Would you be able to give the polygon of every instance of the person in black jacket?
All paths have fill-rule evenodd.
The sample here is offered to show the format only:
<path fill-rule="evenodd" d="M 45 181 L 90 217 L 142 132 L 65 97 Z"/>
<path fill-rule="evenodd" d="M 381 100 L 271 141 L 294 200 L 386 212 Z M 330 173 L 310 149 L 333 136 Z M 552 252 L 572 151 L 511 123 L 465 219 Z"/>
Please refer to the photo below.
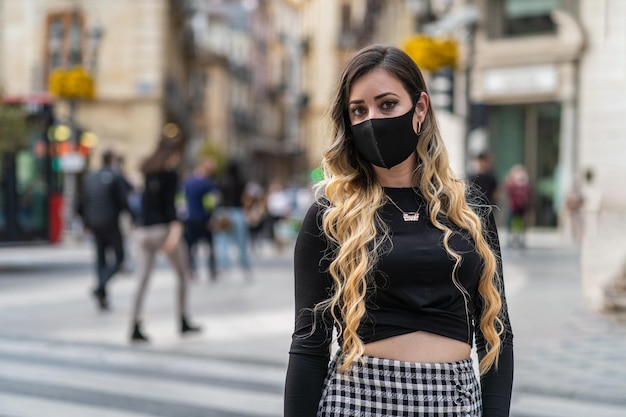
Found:
<path fill-rule="evenodd" d="M 175 202 L 175 198 L 179 188 L 177 170 L 182 158 L 182 153 L 176 138 L 163 138 L 155 150 L 142 164 L 141 170 L 145 178 L 141 204 L 141 212 L 142 224 L 138 232 L 138 242 L 141 260 L 140 273 L 140 280 L 135 299 L 133 311 L 131 341 L 149 341 L 141 329 L 142 322 L 141 311 L 147 285 L 152 273 L 154 261 L 157 253 L 163 251 L 167 256 L 178 280 L 177 311 L 181 334 L 200 331 L 200 327 L 194 326 L 189 323 L 186 312 L 186 277 L 188 269 L 186 248 L 183 239 L 183 224 L 178 220 Z"/>
<path fill-rule="evenodd" d="M 116 155 L 112 151 L 108 150 L 103 153 L 102 166 L 99 170 L 88 173 L 83 180 L 81 197 L 79 201 L 78 213 L 82 218 L 84 226 L 93 234 L 96 250 L 96 261 L 97 285 L 93 292 L 98 302 L 99 308 L 104 311 L 109 309 L 107 294 L 107 283 L 120 269 L 124 261 L 124 242 L 119 223 L 120 214 L 124 210 L 130 212 L 122 179 L 115 171 L 112 166 Z M 114 258 L 112 262 L 108 261 L 107 252 L 114 252 Z"/>

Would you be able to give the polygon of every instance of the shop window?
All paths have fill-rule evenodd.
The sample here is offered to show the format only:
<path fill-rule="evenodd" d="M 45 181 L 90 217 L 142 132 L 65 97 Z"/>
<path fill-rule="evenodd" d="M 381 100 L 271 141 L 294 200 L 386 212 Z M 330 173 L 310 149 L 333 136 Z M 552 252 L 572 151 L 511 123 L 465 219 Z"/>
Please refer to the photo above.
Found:
<path fill-rule="evenodd" d="M 558 207 L 560 197 L 563 190 L 559 190 L 558 186 L 561 127 L 561 105 L 557 103 L 533 103 L 535 104 L 494 106 L 489 108 L 488 118 L 490 141 L 490 147 L 495 156 L 495 169 L 498 180 L 502 184 L 510 168 L 516 164 L 524 164 L 528 171 L 533 189 L 533 199 L 532 210 L 529 217 L 529 224 L 541 227 L 555 227 L 558 223 Z M 500 193 L 499 207 L 506 208 L 508 204 L 503 193 Z M 502 210 L 499 221 L 505 222 L 506 210 Z"/>
<path fill-rule="evenodd" d="M 551 12 L 559 6 L 559 0 L 488 0 L 488 33 L 490 38 L 501 38 L 527 36 L 542 34 L 556 33 L 556 26 L 551 17 Z"/>
<path fill-rule="evenodd" d="M 46 81 L 50 71 L 59 67 L 69 67 L 82 64 L 84 55 L 84 19 L 82 14 L 78 11 L 68 11 L 49 14 L 46 21 L 45 40 L 45 74 L 44 74 Z"/>

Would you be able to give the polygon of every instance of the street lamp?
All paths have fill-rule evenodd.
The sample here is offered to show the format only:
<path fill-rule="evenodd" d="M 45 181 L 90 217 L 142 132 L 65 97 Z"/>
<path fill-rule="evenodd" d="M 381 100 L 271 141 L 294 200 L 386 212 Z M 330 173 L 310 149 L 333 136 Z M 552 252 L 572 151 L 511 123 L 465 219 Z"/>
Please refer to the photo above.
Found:
<path fill-rule="evenodd" d="M 60 157 L 60 167 L 64 175 L 65 220 L 66 228 L 71 234 L 74 230 L 75 221 L 74 210 L 76 203 L 77 174 L 85 168 L 85 157 L 78 152 L 80 144 L 76 122 L 76 114 L 79 101 L 93 99 L 95 92 L 94 74 L 96 69 L 98 51 L 103 34 L 103 30 L 97 25 L 87 31 L 87 39 L 88 55 L 82 54 L 79 48 L 81 43 L 80 28 L 72 26 L 71 30 L 72 42 L 69 55 L 65 61 L 61 55 L 62 32 L 55 30 L 51 32 L 51 38 L 49 44 L 52 54 L 60 58 L 54 62 L 55 68 L 50 72 L 49 89 L 56 97 L 67 101 L 69 109 L 68 122 L 70 132 L 68 152 Z M 81 66 L 81 61 L 85 63 L 85 66 Z M 68 63 L 68 67 L 62 66 Z"/>

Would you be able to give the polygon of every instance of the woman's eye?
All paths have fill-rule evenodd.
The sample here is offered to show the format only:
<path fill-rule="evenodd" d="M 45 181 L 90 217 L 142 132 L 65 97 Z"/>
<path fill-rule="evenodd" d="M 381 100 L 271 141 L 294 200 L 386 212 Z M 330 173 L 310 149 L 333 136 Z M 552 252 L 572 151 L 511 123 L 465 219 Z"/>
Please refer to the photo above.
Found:
<path fill-rule="evenodd" d="M 382 109 L 387 110 L 393 109 L 396 106 L 397 102 L 398 101 L 394 101 L 390 100 L 389 101 L 385 101 L 381 106 Z"/>
<path fill-rule="evenodd" d="M 351 110 L 351 114 L 356 117 L 361 116 L 365 113 L 365 109 L 362 107 L 353 107 Z"/>

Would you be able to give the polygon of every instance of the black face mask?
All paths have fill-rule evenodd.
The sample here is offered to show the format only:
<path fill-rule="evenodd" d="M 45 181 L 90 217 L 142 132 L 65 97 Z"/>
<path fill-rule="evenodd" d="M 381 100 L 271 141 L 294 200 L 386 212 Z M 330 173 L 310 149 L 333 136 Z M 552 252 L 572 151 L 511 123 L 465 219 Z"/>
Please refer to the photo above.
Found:
<path fill-rule="evenodd" d="M 369 162 L 377 166 L 389 169 L 399 164 L 409 158 L 416 148 L 418 141 L 419 134 L 416 134 L 413 125 L 413 121 L 414 107 L 409 111 L 400 117 L 386 118 L 370 119 L 355 125 L 350 126 L 354 139 L 357 151 Z"/>

